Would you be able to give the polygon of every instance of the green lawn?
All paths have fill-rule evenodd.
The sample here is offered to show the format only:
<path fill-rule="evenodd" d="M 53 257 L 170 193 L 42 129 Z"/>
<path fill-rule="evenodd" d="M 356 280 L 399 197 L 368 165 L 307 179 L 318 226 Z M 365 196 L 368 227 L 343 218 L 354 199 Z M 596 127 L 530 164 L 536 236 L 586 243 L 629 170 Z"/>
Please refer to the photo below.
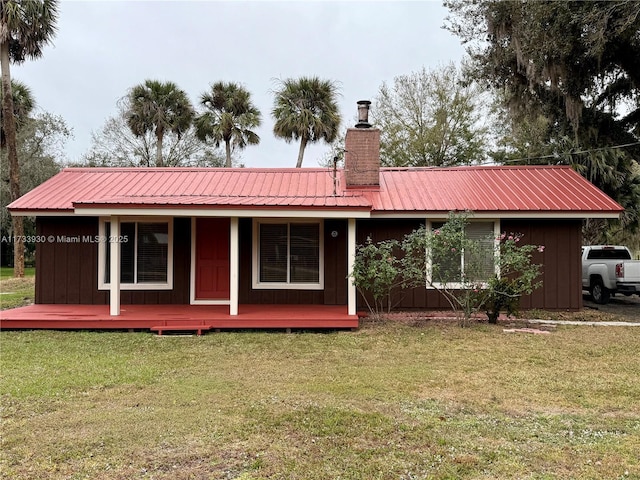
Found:
<path fill-rule="evenodd" d="M 13 308 L 33 303 L 35 295 L 34 289 L 35 287 L 35 268 L 25 268 L 25 278 L 13 278 L 13 268 L 5 267 L 0 267 L 0 309 L 4 309 Z"/>
<path fill-rule="evenodd" d="M 37 331 L 1 332 L 0 383 L 3 417 L 1 425 L 0 474 L 5 479 L 453 479 L 640 479 L 640 328 L 559 327 L 549 335 L 505 334 L 500 326 L 478 325 L 465 329 L 443 323 L 414 326 L 369 323 L 356 332 L 308 333 L 291 334 L 256 332 L 211 333 L 203 336 L 157 336 L 147 333 L 114 333 Z"/>
<path fill-rule="evenodd" d="M 13 278 L 13 268 L 11 267 L 0 267 L 0 280 L 4 280 L 9 278 Z M 35 268 L 33 267 L 26 267 L 25 270 L 25 277 L 34 277 L 35 275 Z"/>

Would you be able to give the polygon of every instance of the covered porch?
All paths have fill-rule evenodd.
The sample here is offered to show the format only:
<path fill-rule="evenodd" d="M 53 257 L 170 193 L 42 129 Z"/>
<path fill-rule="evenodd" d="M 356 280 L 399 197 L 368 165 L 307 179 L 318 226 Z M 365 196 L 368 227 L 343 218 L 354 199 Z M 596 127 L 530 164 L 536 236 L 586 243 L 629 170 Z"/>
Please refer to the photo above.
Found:
<path fill-rule="evenodd" d="M 119 315 L 110 315 L 110 305 L 37 304 L 0 312 L 0 329 L 74 329 L 97 330 L 150 330 L 160 333 L 174 331 L 191 331 L 199 334 L 205 331 L 224 329 L 327 329 L 358 328 L 359 322 L 358 315 L 349 315 L 346 306 L 322 305 L 239 305 L 237 315 L 231 315 L 227 305 L 121 305 Z"/>
<path fill-rule="evenodd" d="M 350 213 L 313 212 L 288 212 L 287 217 L 274 217 L 270 214 L 247 216 L 218 216 L 221 212 L 207 211 L 198 216 L 176 217 L 148 216 L 100 216 L 99 238 L 108 238 L 109 242 L 100 242 L 98 250 L 98 289 L 108 292 L 109 312 L 110 317 L 120 316 L 125 304 L 176 303 L 171 300 L 148 302 L 135 292 L 172 292 L 169 296 L 178 297 L 180 292 L 188 294 L 189 306 L 209 306 L 231 318 L 257 312 L 265 312 L 287 320 L 293 317 L 304 319 L 320 305 L 319 313 L 329 309 L 357 319 L 356 287 L 348 278 L 348 272 L 352 270 L 356 249 L 356 218 Z M 141 247 L 146 237 L 140 238 L 142 224 L 150 228 L 165 226 L 164 231 L 150 236 L 158 246 L 152 245 L 146 259 Z M 174 222 L 184 224 L 184 220 L 190 221 L 190 236 L 186 236 L 183 229 L 174 228 Z M 140 275 L 151 275 L 147 263 L 155 265 L 153 281 Z M 138 246 L 125 254 L 124 245 Z M 189 276 L 188 283 L 183 280 L 185 271 Z M 123 230 L 125 224 L 133 231 Z M 129 268 L 123 273 L 125 263 Z M 176 273 L 180 268 L 182 276 Z"/>

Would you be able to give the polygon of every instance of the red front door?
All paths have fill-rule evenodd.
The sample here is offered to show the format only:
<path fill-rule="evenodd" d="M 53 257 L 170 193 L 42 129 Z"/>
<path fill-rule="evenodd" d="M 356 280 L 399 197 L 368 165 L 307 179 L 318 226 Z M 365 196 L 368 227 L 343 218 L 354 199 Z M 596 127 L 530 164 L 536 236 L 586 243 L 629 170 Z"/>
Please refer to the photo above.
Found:
<path fill-rule="evenodd" d="M 226 218 L 197 218 L 196 223 L 196 279 L 195 296 L 196 300 L 228 300 L 230 296 L 230 220 Z"/>

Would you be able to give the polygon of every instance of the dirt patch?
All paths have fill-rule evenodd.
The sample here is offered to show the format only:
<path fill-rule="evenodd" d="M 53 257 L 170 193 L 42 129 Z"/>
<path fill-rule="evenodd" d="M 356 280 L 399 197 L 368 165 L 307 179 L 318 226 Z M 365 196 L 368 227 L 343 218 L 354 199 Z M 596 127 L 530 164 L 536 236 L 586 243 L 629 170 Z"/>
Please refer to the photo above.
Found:
<path fill-rule="evenodd" d="M 25 277 L 21 278 L 10 278 L 0 281 L 0 291 L 3 293 L 7 293 L 14 292 L 21 289 L 34 287 L 34 277 Z"/>
<path fill-rule="evenodd" d="M 498 321 L 500 325 L 511 327 L 520 327 L 527 326 L 527 320 L 534 319 L 568 321 L 593 322 L 640 322 L 640 297 L 636 296 L 627 297 L 618 295 L 611 298 L 610 304 L 604 305 L 598 305 L 591 301 L 588 295 L 584 295 L 584 308 L 578 312 L 560 311 L 543 311 L 539 310 L 523 311 L 516 317 L 508 317 L 501 315 Z M 457 324 L 457 320 L 452 311 L 396 311 L 377 318 L 369 316 L 363 319 L 363 325 L 389 321 L 401 323 L 411 326 L 420 326 L 438 324 Z M 487 316 L 483 314 L 478 314 L 472 317 L 472 323 L 487 323 Z"/>

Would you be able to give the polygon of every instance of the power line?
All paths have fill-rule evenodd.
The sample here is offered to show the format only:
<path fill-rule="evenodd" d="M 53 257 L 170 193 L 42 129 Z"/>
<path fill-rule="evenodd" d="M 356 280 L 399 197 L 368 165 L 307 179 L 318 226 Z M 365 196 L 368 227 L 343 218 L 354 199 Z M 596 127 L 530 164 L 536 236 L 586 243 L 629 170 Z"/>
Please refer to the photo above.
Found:
<path fill-rule="evenodd" d="M 531 160 L 540 160 L 550 158 L 558 158 L 564 155 L 576 155 L 590 153 L 612 149 L 617 149 L 640 145 L 640 141 L 631 143 L 597 148 L 584 150 L 573 152 L 568 152 L 560 154 L 552 154 L 541 156 L 529 157 L 517 159 L 513 159 L 507 160 L 501 163 L 514 163 L 526 161 Z"/>

